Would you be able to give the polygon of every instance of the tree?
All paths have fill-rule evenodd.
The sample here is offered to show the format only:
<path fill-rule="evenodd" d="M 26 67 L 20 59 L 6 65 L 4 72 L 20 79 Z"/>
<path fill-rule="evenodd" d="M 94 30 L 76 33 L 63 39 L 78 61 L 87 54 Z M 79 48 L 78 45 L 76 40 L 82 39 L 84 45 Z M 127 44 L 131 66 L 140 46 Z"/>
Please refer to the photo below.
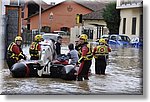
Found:
<path fill-rule="evenodd" d="M 106 8 L 103 9 L 103 11 L 102 15 L 107 25 L 107 27 L 109 30 L 109 34 L 119 34 L 119 30 L 120 20 L 120 10 L 117 10 L 116 7 L 116 3 L 114 2 L 112 2 L 108 4 L 107 3 Z"/>

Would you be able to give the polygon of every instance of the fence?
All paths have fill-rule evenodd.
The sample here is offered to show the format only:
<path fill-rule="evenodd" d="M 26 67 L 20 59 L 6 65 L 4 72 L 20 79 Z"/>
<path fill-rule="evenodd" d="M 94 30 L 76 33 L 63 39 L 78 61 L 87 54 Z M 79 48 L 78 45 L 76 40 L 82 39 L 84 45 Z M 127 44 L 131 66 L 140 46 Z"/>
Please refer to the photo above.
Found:
<path fill-rule="evenodd" d="M 34 36 L 38 34 L 39 33 L 33 33 L 30 31 L 23 31 L 22 36 L 23 40 L 23 44 L 26 45 L 30 45 L 34 40 Z"/>

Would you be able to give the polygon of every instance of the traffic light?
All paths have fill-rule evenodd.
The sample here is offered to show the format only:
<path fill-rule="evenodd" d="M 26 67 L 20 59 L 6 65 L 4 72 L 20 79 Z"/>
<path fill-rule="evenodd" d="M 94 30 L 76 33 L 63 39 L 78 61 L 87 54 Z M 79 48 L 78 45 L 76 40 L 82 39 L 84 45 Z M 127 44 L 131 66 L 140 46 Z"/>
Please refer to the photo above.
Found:
<path fill-rule="evenodd" d="M 77 14 L 76 17 L 76 22 L 77 24 L 82 23 L 82 14 Z"/>
<path fill-rule="evenodd" d="M 80 14 L 79 17 L 79 23 L 82 23 L 82 14 Z"/>
<path fill-rule="evenodd" d="M 79 24 L 79 14 L 77 14 L 76 17 L 76 23 Z"/>

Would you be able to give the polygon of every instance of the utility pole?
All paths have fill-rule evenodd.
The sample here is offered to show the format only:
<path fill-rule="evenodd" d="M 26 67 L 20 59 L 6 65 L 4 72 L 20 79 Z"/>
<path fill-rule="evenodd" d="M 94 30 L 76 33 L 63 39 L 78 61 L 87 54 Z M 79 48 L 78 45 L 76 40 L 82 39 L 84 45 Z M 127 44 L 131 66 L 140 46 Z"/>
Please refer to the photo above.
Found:
<path fill-rule="evenodd" d="M 41 0 L 39 0 L 40 5 L 39 10 L 39 34 L 41 31 Z"/>
<path fill-rule="evenodd" d="M 18 1 L 18 7 L 19 5 L 19 0 Z"/>

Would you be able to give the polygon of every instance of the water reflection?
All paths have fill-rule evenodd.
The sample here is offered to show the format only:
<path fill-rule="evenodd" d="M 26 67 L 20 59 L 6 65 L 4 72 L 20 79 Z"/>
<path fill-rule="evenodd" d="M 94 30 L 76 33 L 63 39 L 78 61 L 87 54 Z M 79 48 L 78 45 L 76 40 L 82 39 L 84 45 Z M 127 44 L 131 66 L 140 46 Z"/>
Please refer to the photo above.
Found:
<path fill-rule="evenodd" d="M 89 84 L 88 86 L 88 81 L 87 80 L 82 82 L 80 80 L 78 83 L 79 88 L 80 88 L 86 91 L 90 91 Z"/>
<path fill-rule="evenodd" d="M 4 64 L 4 68 L 3 68 L 1 73 L 3 73 L 3 84 L 2 89 L 3 93 L 1 94 L 103 94 L 132 94 L 142 94 L 143 92 L 143 84 L 142 80 L 143 74 L 143 51 L 142 49 L 126 47 L 122 48 L 116 47 L 112 47 L 112 51 L 110 54 L 109 59 L 109 63 L 107 66 L 106 70 L 106 74 L 105 76 L 101 75 L 95 75 L 94 69 L 94 60 L 91 68 L 92 72 L 92 75 L 88 78 L 91 80 L 85 81 L 66 81 L 61 79 L 53 78 L 12 78 L 9 71 L 7 66 L 5 62 Z M 63 52 L 67 52 L 69 51 L 65 51 Z"/>

